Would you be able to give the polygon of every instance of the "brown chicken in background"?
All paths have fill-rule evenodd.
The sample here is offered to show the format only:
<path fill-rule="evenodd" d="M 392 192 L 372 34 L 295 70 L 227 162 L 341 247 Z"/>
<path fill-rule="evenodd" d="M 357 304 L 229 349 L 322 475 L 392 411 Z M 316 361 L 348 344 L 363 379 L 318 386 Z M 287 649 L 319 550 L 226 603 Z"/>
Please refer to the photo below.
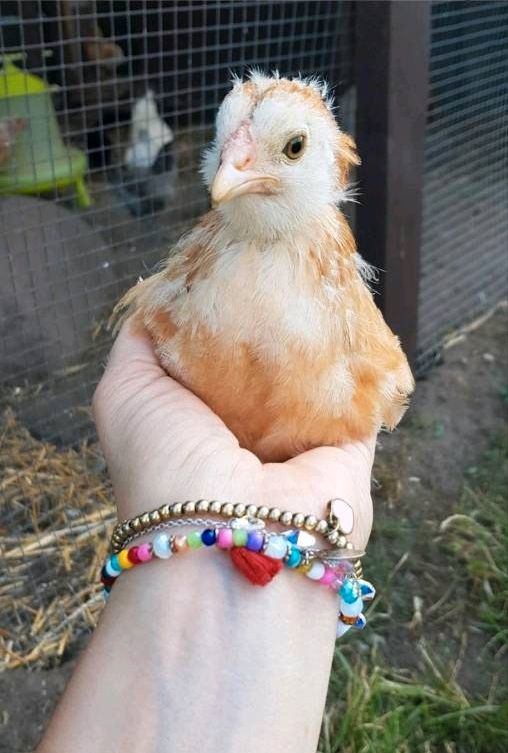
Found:
<path fill-rule="evenodd" d="M 281 461 L 311 447 L 340 444 L 368 437 L 382 427 L 392 429 L 401 421 L 414 380 L 397 338 L 388 328 L 369 291 L 370 267 L 358 256 L 352 232 L 337 205 L 346 200 L 349 169 L 359 161 L 353 140 L 338 128 L 324 86 L 318 82 L 269 77 L 254 71 L 246 82 L 236 80 L 217 115 L 215 140 L 205 155 L 202 172 L 211 193 L 213 207 L 179 243 L 160 272 L 134 286 L 119 303 L 115 312 L 138 318 L 150 333 L 162 366 L 206 402 L 235 434 L 242 446 L 251 450 L 263 460 Z"/>

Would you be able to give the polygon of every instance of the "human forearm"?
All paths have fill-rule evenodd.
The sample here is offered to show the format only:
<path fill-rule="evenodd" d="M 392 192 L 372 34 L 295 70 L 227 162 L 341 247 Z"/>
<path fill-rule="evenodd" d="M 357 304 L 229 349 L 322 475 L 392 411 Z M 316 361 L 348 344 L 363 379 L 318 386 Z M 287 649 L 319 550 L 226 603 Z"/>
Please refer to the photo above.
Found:
<path fill-rule="evenodd" d="M 40 748 L 38 753 L 101 753 L 132 750 L 138 753 L 237 753 L 313 753 L 316 745 L 329 675 L 337 618 L 337 596 L 298 573 L 285 569 L 265 588 L 250 585 L 232 566 L 224 552 L 204 549 L 176 555 L 167 562 L 151 562 L 120 576 L 87 651 L 82 658 Z M 122 520 L 164 503 L 203 498 L 247 504 L 272 505 L 321 517 L 326 514 L 326 501 L 336 496 L 347 500 L 354 512 L 354 529 L 350 538 L 355 549 L 365 549 L 372 520 L 370 481 L 374 441 L 337 448 L 320 448 L 303 454 L 286 463 L 265 465 L 241 447 L 219 419 L 197 398 L 165 375 L 156 360 L 149 337 L 126 326 L 118 337 L 94 400 L 97 424 Z"/>
<path fill-rule="evenodd" d="M 335 635 L 336 602 L 329 592 L 298 574 L 285 571 L 266 588 L 253 587 L 231 568 L 227 555 L 203 550 L 174 558 L 167 563 L 155 562 L 122 576 L 114 588 L 100 624 L 72 680 L 65 697 L 49 729 L 39 753 L 69 751 L 93 753 L 127 748 L 145 753 L 226 753 L 241 750 L 245 753 L 310 753 L 315 751 L 325 699 Z"/>

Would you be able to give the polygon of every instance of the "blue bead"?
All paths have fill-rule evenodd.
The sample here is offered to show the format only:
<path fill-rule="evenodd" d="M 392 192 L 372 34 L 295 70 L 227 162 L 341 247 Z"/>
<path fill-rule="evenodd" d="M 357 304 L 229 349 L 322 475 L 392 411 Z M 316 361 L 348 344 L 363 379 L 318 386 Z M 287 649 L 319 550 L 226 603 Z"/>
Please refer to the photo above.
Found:
<path fill-rule="evenodd" d="M 265 541 L 265 536 L 260 530 L 248 531 L 247 543 L 246 548 L 251 551 L 257 552 L 261 551 L 264 545 Z"/>
<path fill-rule="evenodd" d="M 357 581 L 349 578 L 345 580 L 342 586 L 339 591 L 339 594 L 343 600 L 347 603 L 351 604 L 355 602 L 360 596 L 360 589 L 359 585 Z"/>
<path fill-rule="evenodd" d="M 295 547 L 292 547 L 286 561 L 286 565 L 291 568 L 296 568 L 301 564 L 302 560 L 302 555 L 299 549 Z"/>
<path fill-rule="evenodd" d="M 122 572 L 122 568 L 118 560 L 118 558 L 116 554 L 112 554 L 109 560 L 109 566 L 110 566 L 112 570 L 117 571 L 115 572 L 120 573 Z"/>
<path fill-rule="evenodd" d="M 356 622 L 354 626 L 358 629 L 364 629 L 366 625 L 366 619 L 364 615 L 360 614 L 358 617 Z"/>
<path fill-rule="evenodd" d="M 367 581 L 362 580 L 360 583 L 361 594 L 363 598 L 369 599 L 373 599 L 376 593 L 375 589 L 373 585 Z"/>
<path fill-rule="evenodd" d="M 202 532 L 201 537 L 202 543 L 206 546 L 213 546 L 216 542 L 216 534 L 215 530 L 211 529 L 206 529 Z"/>

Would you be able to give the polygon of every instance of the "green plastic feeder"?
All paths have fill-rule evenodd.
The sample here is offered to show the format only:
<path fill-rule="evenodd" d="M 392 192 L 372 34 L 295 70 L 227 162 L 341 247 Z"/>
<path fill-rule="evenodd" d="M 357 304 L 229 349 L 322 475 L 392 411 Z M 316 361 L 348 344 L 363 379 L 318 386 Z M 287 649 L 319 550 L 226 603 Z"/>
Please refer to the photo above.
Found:
<path fill-rule="evenodd" d="M 91 200 L 84 179 L 87 168 L 87 160 L 85 154 L 79 149 L 65 145 L 61 136 L 51 97 L 51 88 L 39 77 L 21 70 L 5 56 L 0 74 L 0 119 L 9 118 L 23 118 L 27 125 L 18 134 L 9 159 L 0 168 L 0 194 L 36 194 L 71 186 L 75 188 L 78 205 L 84 208 L 90 206 Z"/>

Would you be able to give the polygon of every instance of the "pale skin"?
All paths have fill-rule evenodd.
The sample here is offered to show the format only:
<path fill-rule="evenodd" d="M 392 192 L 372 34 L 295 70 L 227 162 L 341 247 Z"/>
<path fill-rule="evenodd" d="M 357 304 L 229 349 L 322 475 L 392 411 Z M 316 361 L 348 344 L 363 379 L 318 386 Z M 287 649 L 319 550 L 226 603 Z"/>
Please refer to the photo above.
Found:
<path fill-rule="evenodd" d="M 312 753 L 316 750 L 335 642 L 336 600 L 330 591 L 299 574 L 284 571 L 265 588 L 252 586 L 233 567 L 226 554 L 213 549 L 204 549 L 149 563 L 122 575 L 115 586 L 95 632 L 74 673 L 36 753 L 99 753 L 128 750 L 143 753 Z M 281 464 L 261 464 L 254 455 L 240 448 L 235 438 L 205 404 L 173 380 L 159 366 L 147 336 L 126 324 L 118 337 L 94 399 L 94 411 L 101 445 L 105 454 L 121 520 L 170 501 L 204 498 L 276 506 L 323 516 L 327 499 L 339 496 L 349 501 L 355 512 L 355 527 L 351 539 L 356 549 L 365 549 L 372 523 L 370 480 L 375 440 L 337 448 L 321 447 Z M 354 640 L 352 632 L 342 640 Z"/>

